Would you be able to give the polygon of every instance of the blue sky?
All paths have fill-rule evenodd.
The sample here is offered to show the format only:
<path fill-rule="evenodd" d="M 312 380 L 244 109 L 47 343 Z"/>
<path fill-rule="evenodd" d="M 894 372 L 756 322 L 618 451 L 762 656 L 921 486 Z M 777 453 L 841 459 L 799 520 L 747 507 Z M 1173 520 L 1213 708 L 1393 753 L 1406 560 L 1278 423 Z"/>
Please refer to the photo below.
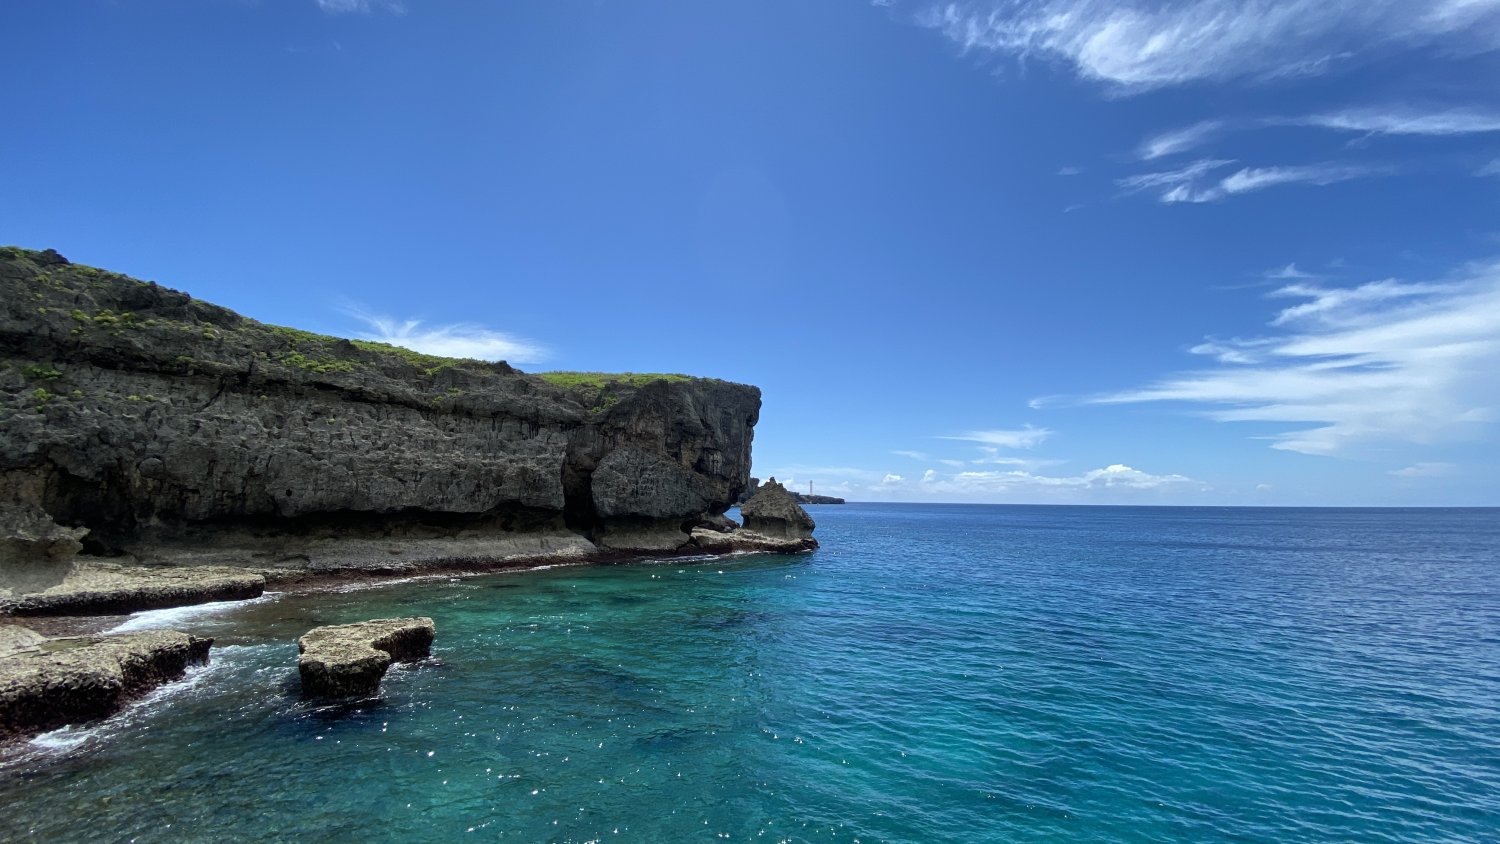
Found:
<path fill-rule="evenodd" d="M 382 337 L 430 351 L 505 358 L 525 368 L 695 372 L 760 385 L 766 398 L 755 444 L 755 471 L 864 500 L 1217 504 L 1500 505 L 1500 1 L 977 0 L 973 2 L 489 2 L 450 0 L 56 0 L 3 7 L 0 239 L 162 282 L 263 320 L 342 335 Z"/>

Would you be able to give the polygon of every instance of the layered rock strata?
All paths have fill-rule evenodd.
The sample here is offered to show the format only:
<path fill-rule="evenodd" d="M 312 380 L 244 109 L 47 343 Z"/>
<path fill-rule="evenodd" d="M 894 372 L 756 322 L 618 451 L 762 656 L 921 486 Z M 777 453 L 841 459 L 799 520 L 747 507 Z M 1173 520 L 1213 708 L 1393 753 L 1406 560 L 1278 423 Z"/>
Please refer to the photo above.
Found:
<path fill-rule="evenodd" d="M 0 740 L 29 735 L 63 726 L 104 717 L 118 711 L 126 702 L 162 684 L 182 678 L 189 666 L 206 662 L 212 640 L 174 631 L 148 631 L 108 636 L 81 637 L 47 640 L 0 626 Z"/>
<path fill-rule="evenodd" d="M 428 657 L 435 634 L 435 624 L 429 617 L 412 618 L 380 619 L 353 624 L 324 626 L 313 629 L 299 639 L 299 672 L 304 696 L 318 698 L 338 698 L 375 695 L 382 679 L 392 663 L 415 661 Z"/>

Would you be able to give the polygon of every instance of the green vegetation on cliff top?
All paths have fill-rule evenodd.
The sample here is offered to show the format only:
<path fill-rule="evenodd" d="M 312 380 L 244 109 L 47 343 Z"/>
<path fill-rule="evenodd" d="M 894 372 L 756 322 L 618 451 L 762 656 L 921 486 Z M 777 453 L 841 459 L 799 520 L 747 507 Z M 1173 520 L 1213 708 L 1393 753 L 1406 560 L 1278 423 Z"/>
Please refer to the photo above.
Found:
<path fill-rule="evenodd" d="M 349 373 L 376 362 L 368 354 L 398 359 L 430 377 L 452 367 L 477 374 L 493 374 L 508 367 L 480 360 L 437 356 L 378 341 L 341 338 L 283 326 L 267 324 L 224 311 L 239 323 L 232 330 L 267 335 L 272 344 L 285 350 L 272 356 L 276 363 L 315 374 Z M 36 277 L 48 286 L 61 291 L 70 282 L 102 290 L 118 284 L 154 284 L 77 263 L 54 264 L 43 251 L 13 246 L 0 246 L 0 261 L 26 260 L 49 266 Z M 678 373 L 620 373 L 558 371 L 535 374 L 547 383 L 569 390 L 595 394 L 595 404 L 613 404 L 610 396 L 600 395 L 612 387 L 637 387 L 657 381 L 680 382 L 711 380 Z M 74 307 L 70 316 L 80 327 L 73 330 L 74 335 L 89 327 L 115 332 L 157 326 L 200 332 L 205 340 L 220 340 L 214 329 L 226 330 L 223 325 L 213 326 L 201 323 L 160 318 L 140 320 L 135 313 L 102 308 L 90 313 Z M 366 355 L 352 354 L 351 345 Z"/>
<path fill-rule="evenodd" d="M 681 382 L 704 380 L 712 380 L 676 373 L 615 373 L 568 371 L 537 372 L 537 376 L 556 386 L 567 388 L 602 388 L 609 385 L 639 386 L 656 381 Z"/>

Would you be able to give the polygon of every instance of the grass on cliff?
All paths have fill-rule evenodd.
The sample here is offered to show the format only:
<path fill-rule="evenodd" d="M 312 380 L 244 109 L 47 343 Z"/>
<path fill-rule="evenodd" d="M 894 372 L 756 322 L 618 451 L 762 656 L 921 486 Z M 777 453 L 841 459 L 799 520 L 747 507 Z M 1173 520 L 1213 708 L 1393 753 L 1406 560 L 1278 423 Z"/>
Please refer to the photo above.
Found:
<path fill-rule="evenodd" d="M 216 326 L 194 319 L 171 319 L 158 315 L 143 318 L 132 311 L 75 307 L 70 311 L 74 334 L 108 332 L 115 335 L 140 329 L 175 330 L 196 335 L 217 345 L 227 342 L 230 336 L 271 363 L 315 374 L 353 373 L 379 363 L 403 362 L 429 378 L 452 368 L 483 378 L 516 371 L 505 366 L 474 359 L 442 357 L 372 340 L 347 339 L 261 322 L 226 311 Z M 548 383 L 580 394 L 599 411 L 618 401 L 613 388 L 639 387 L 656 381 L 689 382 L 709 380 L 678 373 L 620 373 L 557 371 L 536 374 Z M 75 290 L 105 290 L 117 284 L 150 284 L 126 276 L 75 263 L 57 263 L 54 256 L 47 269 L 35 273 L 36 280 L 65 298 Z M 41 264 L 48 253 L 12 246 L 0 246 L 0 261 L 30 260 Z M 178 355 L 177 362 L 187 367 L 212 365 L 218 360 L 195 360 L 191 355 Z M 45 301 L 38 310 L 45 315 L 49 310 Z M 40 370 L 29 377 L 42 380 Z"/>
<path fill-rule="evenodd" d="M 568 389 L 600 389 L 611 385 L 640 386 L 657 381 L 684 382 L 704 380 L 696 377 L 677 373 L 615 373 L 568 371 L 539 372 L 537 375 L 551 384 Z"/>

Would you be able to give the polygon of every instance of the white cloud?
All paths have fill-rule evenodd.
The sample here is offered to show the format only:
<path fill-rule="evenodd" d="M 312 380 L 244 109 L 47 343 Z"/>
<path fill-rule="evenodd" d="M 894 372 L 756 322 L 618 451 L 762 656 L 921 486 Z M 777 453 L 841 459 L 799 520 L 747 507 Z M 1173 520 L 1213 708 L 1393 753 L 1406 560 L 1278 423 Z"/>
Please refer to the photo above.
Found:
<path fill-rule="evenodd" d="M 1384 280 L 1346 289 L 1296 283 L 1272 294 L 1306 300 L 1279 312 L 1270 323 L 1286 332 L 1248 340 L 1212 341 L 1194 349 L 1216 357 L 1225 367 L 1178 374 L 1143 388 L 1089 399 L 1104 404 L 1169 401 L 1207 405 L 1209 417 L 1220 421 L 1298 423 L 1315 425 L 1272 435 L 1273 447 L 1308 454 L 1336 454 L 1377 443 L 1437 443 L 1485 435 L 1500 403 L 1500 261 L 1468 267 L 1452 280 L 1436 284 L 1415 284 Z"/>
<path fill-rule="evenodd" d="M 1119 179 L 1117 184 L 1129 193 L 1148 191 L 1156 192 L 1158 200 L 1164 203 L 1202 203 L 1218 201 L 1231 196 L 1259 191 L 1274 186 L 1292 184 L 1322 186 L 1386 172 L 1382 169 L 1359 165 L 1328 163 L 1309 165 L 1243 168 L 1216 181 L 1204 181 L 1208 174 L 1232 162 L 1226 160 L 1204 159 L 1177 170 L 1146 173 Z"/>
<path fill-rule="evenodd" d="M 1314 126 L 1336 130 L 1389 135 L 1443 136 L 1500 132 L 1500 113 L 1464 108 L 1455 108 L 1437 111 L 1417 109 L 1407 106 L 1393 106 L 1381 108 L 1366 108 L 1348 109 L 1280 121 L 1272 121 Z"/>
<path fill-rule="evenodd" d="M 1180 486 L 1202 486 L 1199 482 L 1179 474 L 1156 475 L 1118 463 L 1072 476 L 1056 476 L 1037 474 L 1022 470 L 966 471 L 928 481 L 929 491 L 950 493 L 960 498 L 968 499 L 1028 491 L 1125 489 L 1132 490 L 1150 490 Z"/>
<path fill-rule="evenodd" d="M 480 326 L 468 324 L 426 325 L 420 320 L 399 320 L 349 307 L 346 312 L 369 326 L 370 331 L 357 334 L 362 339 L 387 343 L 427 354 L 449 357 L 489 360 L 504 360 L 511 363 L 534 363 L 544 360 L 548 354 L 545 348 L 529 340 Z"/>
<path fill-rule="evenodd" d="M 918 478 L 895 473 L 847 467 L 788 466 L 771 473 L 790 488 L 805 486 L 807 477 L 815 481 L 817 491 L 854 500 L 1012 502 L 1062 503 L 1199 502 L 1210 489 L 1207 485 L 1181 474 L 1153 474 L 1119 462 L 1097 469 L 1070 475 L 1043 474 L 1031 469 L 965 469 L 951 472 L 928 468 Z"/>
<path fill-rule="evenodd" d="M 400 0 L 315 0 L 318 7 L 325 12 L 332 14 L 353 13 L 363 13 L 378 9 L 385 9 L 395 12 L 403 12 L 404 8 Z"/>
<path fill-rule="evenodd" d="M 1388 474 L 1404 478 L 1415 478 L 1438 477 L 1449 475 L 1457 468 L 1453 464 L 1442 462 L 1421 462 L 1399 469 L 1390 471 Z"/>
<path fill-rule="evenodd" d="M 927 460 L 928 456 L 924 452 L 909 450 L 894 450 L 890 452 L 896 456 L 901 456 L 916 460 Z"/>
<path fill-rule="evenodd" d="M 1143 160 L 1151 160 L 1197 148 L 1222 131 L 1226 125 L 1223 120 L 1206 120 L 1195 124 L 1158 135 L 1143 141 L 1138 150 L 1138 156 Z"/>
<path fill-rule="evenodd" d="M 1076 176 L 1082 174 L 1084 170 L 1080 167 L 1074 166 L 1064 166 L 1057 171 L 1057 175 L 1062 176 Z"/>
<path fill-rule="evenodd" d="M 966 432 L 960 435 L 940 437 L 944 439 L 968 441 L 982 443 L 987 445 L 1015 449 L 1029 449 L 1048 439 L 1054 432 L 1049 429 L 1035 427 L 1028 424 L 1021 429 L 1009 430 L 979 430 Z"/>
<path fill-rule="evenodd" d="M 1500 158 L 1497 158 L 1480 168 L 1475 175 L 1482 177 L 1491 177 L 1500 176 Z"/>
<path fill-rule="evenodd" d="M 986 51 L 1020 61 L 1036 58 L 1063 63 L 1084 79 L 1097 80 L 1127 93 L 1193 82 L 1315 75 L 1370 54 L 1401 49 L 1491 50 L 1500 45 L 1500 0 L 1445 0 L 1439 6 L 1406 0 L 1068 0 L 959 0 L 924 5 L 918 23 L 938 30 L 969 52 Z"/>
<path fill-rule="evenodd" d="M 1183 167 L 1172 170 L 1139 174 L 1118 180 L 1117 184 L 1128 193 L 1133 193 L 1146 190 L 1163 189 L 1168 192 L 1180 186 L 1193 184 L 1213 171 L 1234 163 L 1232 160 L 1216 159 L 1201 159 Z"/>
<path fill-rule="evenodd" d="M 1299 269 L 1295 263 L 1289 263 L 1283 267 L 1263 273 L 1265 278 L 1275 280 L 1293 280 L 1312 279 L 1318 277 L 1313 274 L 1307 273 Z"/>

